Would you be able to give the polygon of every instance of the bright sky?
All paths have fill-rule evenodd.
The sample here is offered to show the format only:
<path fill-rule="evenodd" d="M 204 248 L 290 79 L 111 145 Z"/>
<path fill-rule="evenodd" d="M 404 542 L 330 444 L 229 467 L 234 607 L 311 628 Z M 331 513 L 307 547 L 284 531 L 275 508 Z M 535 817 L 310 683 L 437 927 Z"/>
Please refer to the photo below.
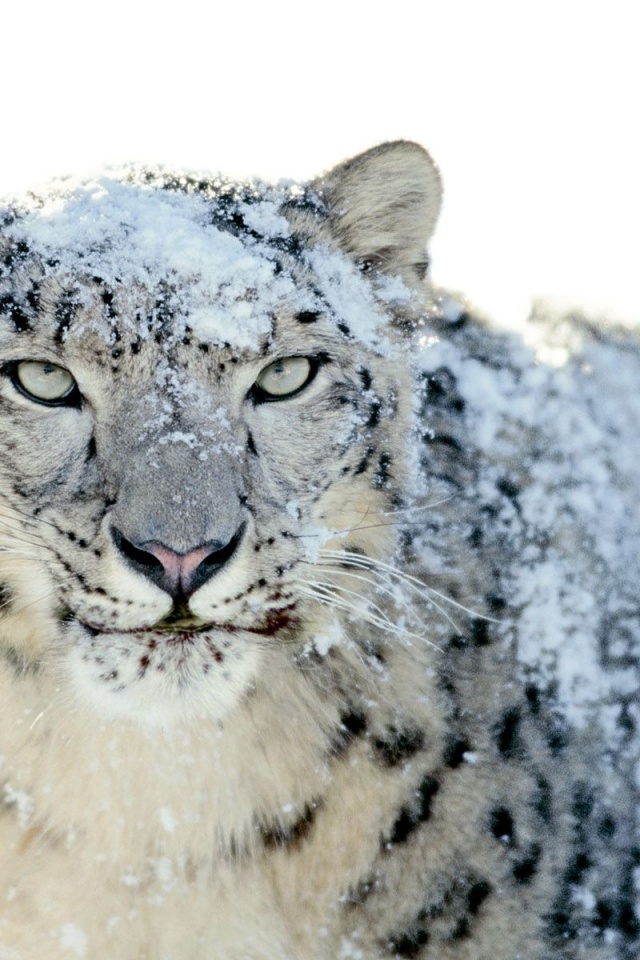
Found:
<path fill-rule="evenodd" d="M 475 302 L 507 322 L 522 318 L 532 296 L 553 296 L 631 321 L 640 321 L 637 277 L 640 254 L 639 20 L 640 10 L 631 0 L 510 0 L 396 0 L 375 5 L 368 0 L 328 0 L 309 6 L 287 0 L 238 0 L 231 4 L 185 0 L 170 4 L 116 0 L 98 5 L 61 0 L 26 0 L 2 13 L 0 194 L 58 174 L 134 158 L 271 178 L 308 177 L 377 142 L 401 137 L 418 140 L 430 150 L 443 172 L 447 199 L 432 251 L 434 280 L 468 293 Z"/>

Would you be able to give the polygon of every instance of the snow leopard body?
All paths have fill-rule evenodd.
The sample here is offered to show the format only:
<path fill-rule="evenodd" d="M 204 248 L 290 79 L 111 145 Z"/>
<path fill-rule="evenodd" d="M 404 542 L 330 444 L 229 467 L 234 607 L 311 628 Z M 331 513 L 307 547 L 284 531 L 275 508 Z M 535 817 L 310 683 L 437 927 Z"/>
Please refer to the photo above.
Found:
<path fill-rule="evenodd" d="M 438 172 L 422 148 L 403 142 L 376 147 L 310 184 L 270 186 L 133 168 L 88 182 L 65 181 L 6 205 L 0 220 L 0 952 L 2 960 L 553 960 L 631 960 L 638 955 L 637 719 L 639 612 L 638 342 L 632 335 L 572 319 L 532 322 L 525 334 L 501 333 L 430 287 L 425 250 L 441 201 Z"/>

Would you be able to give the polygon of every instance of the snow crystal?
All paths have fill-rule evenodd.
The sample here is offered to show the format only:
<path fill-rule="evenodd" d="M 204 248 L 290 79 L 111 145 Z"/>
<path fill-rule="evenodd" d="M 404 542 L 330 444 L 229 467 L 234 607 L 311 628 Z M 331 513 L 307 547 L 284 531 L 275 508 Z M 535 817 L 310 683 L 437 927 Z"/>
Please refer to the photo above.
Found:
<path fill-rule="evenodd" d="M 174 833 L 177 826 L 177 821 L 175 815 L 172 810 L 166 807 L 162 807 L 159 811 L 159 816 L 162 827 L 168 833 Z"/>
<path fill-rule="evenodd" d="M 388 322 L 387 316 L 376 307 L 372 291 L 364 276 L 354 272 L 353 263 L 346 255 L 339 252 L 331 252 L 321 247 L 309 250 L 307 259 L 314 271 L 319 290 L 337 318 L 347 321 L 349 332 L 356 338 L 372 347 L 383 347 L 384 331 Z"/>
<path fill-rule="evenodd" d="M 15 806 L 17 813 L 19 826 L 24 830 L 28 827 L 34 812 L 34 801 L 30 794 L 25 791 L 14 788 L 11 784 L 5 783 L 3 789 L 3 800 L 6 806 Z"/>
<path fill-rule="evenodd" d="M 88 942 L 87 937 L 83 930 L 70 922 L 61 926 L 60 935 L 60 945 L 63 950 L 69 951 L 79 957 L 85 957 L 87 954 L 87 948 Z"/>
<path fill-rule="evenodd" d="M 265 237 L 288 237 L 290 233 L 290 227 L 288 221 L 280 213 L 277 203 L 273 201 L 264 201 L 260 203 L 239 203 L 239 209 L 245 222 L 249 227 Z"/>
<path fill-rule="evenodd" d="M 342 627 L 336 622 L 332 622 L 321 632 L 314 637 L 313 646 L 316 652 L 322 657 L 326 656 L 331 648 L 339 645 L 344 639 L 344 633 Z"/>

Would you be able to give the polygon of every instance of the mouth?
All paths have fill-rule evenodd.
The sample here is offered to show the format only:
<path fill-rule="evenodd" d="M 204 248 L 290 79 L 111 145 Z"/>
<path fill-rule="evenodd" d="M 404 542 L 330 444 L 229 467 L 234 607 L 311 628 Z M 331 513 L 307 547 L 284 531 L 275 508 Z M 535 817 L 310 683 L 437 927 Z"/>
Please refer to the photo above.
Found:
<path fill-rule="evenodd" d="M 113 635 L 144 639 L 149 639 L 170 644 L 181 643 L 188 643 L 201 634 L 247 634 L 265 638 L 269 638 L 295 630 L 299 623 L 299 619 L 296 615 L 296 604 L 292 603 L 286 606 L 269 610 L 260 621 L 245 625 L 234 623 L 214 621 L 204 621 L 179 611 L 173 612 L 153 625 L 141 627 L 125 628 L 113 627 L 82 619 L 69 612 L 63 617 L 64 622 L 77 622 L 90 637 Z"/>

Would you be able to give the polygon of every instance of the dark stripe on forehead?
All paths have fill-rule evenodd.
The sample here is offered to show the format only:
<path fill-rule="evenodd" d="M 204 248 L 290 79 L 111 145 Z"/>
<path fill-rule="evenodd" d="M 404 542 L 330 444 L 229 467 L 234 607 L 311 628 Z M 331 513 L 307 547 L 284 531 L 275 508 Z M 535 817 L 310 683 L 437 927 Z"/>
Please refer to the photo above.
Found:
<path fill-rule="evenodd" d="M 16 242 L 10 242 L 4 252 L 2 261 L 4 266 L 9 269 L 13 268 L 16 264 L 25 260 L 30 252 L 27 243 L 21 240 Z M 10 220 L 6 225 L 10 225 L 14 220 Z"/>
<path fill-rule="evenodd" d="M 69 328 L 75 316 L 79 305 L 75 300 L 71 292 L 65 292 L 61 297 L 56 305 L 55 312 L 56 327 L 54 335 L 54 342 L 58 344 L 62 343 Z"/>
<path fill-rule="evenodd" d="M 32 330 L 32 322 L 25 312 L 22 306 L 17 303 L 12 295 L 6 294 L 0 297 L 0 316 L 7 316 L 13 324 L 16 331 L 21 332 Z"/>
<path fill-rule="evenodd" d="M 34 282 L 26 297 L 27 302 L 30 308 L 35 312 L 39 311 L 40 297 L 40 286 L 38 283 Z"/>

